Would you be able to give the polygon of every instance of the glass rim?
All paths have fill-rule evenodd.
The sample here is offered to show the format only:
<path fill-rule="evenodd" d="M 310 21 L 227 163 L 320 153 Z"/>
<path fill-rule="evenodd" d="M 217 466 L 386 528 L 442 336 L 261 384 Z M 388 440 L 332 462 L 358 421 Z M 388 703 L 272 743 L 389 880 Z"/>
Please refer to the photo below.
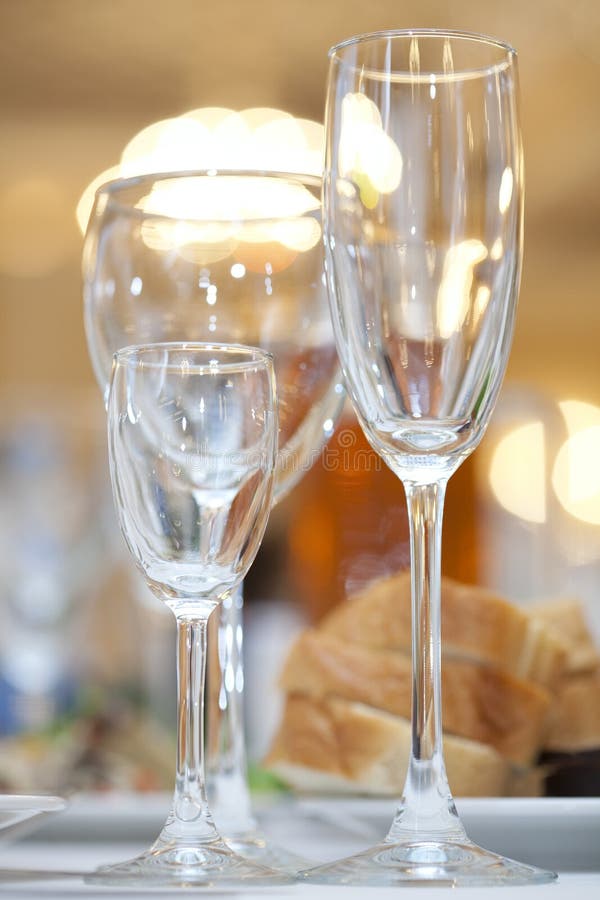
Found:
<path fill-rule="evenodd" d="M 254 369 L 258 366 L 262 366 L 266 369 L 273 370 L 274 366 L 273 354 L 256 346 L 235 343 L 188 341 L 172 341 L 149 343 L 133 344 L 121 348 L 113 353 L 113 368 L 122 367 L 135 367 L 141 364 L 146 367 L 181 371 L 183 362 L 160 362 L 156 360 L 145 360 L 143 356 L 169 352 L 200 352 L 239 355 L 244 358 L 235 361 L 209 360 L 199 363 L 190 362 L 185 370 L 193 374 L 214 373 L 231 373 Z"/>
<path fill-rule="evenodd" d="M 88 228 L 101 199 L 105 196 L 107 205 L 129 216 L 146 220 L 180 221 L 210 223 L 221 223 L 232 219 L 203 218 L 186 215 L 181 216 L 164 212 L 146 211 L 121 198 L 121 194 L 131 188 L 148 184 L 149 190 L 152 185 L 162 182 L 173 181 L 181 182 L 194 178 L 245 178 L 266 179 L 281 183 L 298 184 L 315 189 L 318 193 L 314 196 L 318 203 L 317 209 L 287 216 L 259 216 L 252 218 L 237 217 L 236 221 L 246 221 L 258 224 L 283 220 L 302 218 L 321 209 L 321 192 L 324 176 L 311 173 L 300 173 L 277 171 L 266 169 L 220 169 L 211 168 L 177 170 L 145 173 L 111 179 L 100 185 L 95 191 L 93 208 L 90 214 Z"/>
<path fill-rule="evenodd" d="M 359 71 L 366 77 L 376 79 L 385 76 L 401 82 L 405 80 L 409 82 L 429 81 L 433 75 L 440 81 L 460 81 L 500 72 L 515 64 L 517 57 L 517 51 L 510 43 L 483 33 L 457 29 L 417 28 L 382 30 L 360 33 L 345 39 L 330 47 L 328 55 L 331 62 L 336 62 L 348 69 Z M 434 37 L 458 40 L 493 47 L 504 52 L 504 58 L 487 66 L 463 68 L 451 73 L 424 70 L 416 74 L 404 69 L 392 70 L 388 73 L 344 60 L 341 52 L 348 48 L 386 40 L 405 39 L 415 37 Z"/>

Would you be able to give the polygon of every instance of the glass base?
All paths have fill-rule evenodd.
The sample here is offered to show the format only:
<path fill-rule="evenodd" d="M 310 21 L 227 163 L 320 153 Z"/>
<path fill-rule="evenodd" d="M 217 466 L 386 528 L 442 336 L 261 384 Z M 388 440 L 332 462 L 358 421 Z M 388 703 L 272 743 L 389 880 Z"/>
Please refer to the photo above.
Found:
<path fill-rule="evenodd" d="M 450 842 L 415 840 L 411 842 L 393 843 L 382 843 L 353 856 L 300 872 L 299 878 L 309 883 L 381 886 L 409 885 L 484 886 L 538 884 L 549 882 L 557 878 L 555 873 L 515 861 L 486 850 L 467 840 Z"/>
<path fill-rule="evenodd" d="M 234 852 L 221 840 L 217 839 L 203 844 L 176 845 L 154 848 L 130 860 L 115 864 L 103 866 L 85 878 L 86 883 L 109 886 L 122 886 L 213 887 L 239 887 L 240 883 L 266 886 L 292 883 L 293 879 L 264 865 L 245 858 Z"/>
<path fill-rule="evenodd" d="M 249 860 L 290 875 L 295 875 L 300 869 L 305 869 L 313 864 L 311 861 L 271 842 L 258 830 L 241 835 L 226 835 L 225 841 L 232 851 Z"/>

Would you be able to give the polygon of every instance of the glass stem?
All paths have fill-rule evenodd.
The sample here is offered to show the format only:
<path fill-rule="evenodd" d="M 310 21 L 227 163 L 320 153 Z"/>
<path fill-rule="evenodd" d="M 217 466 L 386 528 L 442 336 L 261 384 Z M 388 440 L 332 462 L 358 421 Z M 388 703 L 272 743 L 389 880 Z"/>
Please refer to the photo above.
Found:
<path fill-rule="evenodd" d="M 207 638 L 207 617 L 181 616 L 177 615 L 177 681 L 178 703 L 176 780 L 173 802 L 170 814 L 155 845 L 161 847 L 173 842 L 179 845 L 186 842 L 194 845 L 215 840 L 218 836 L 208 805 L 205 786 L 204 763 L 204 704 Z"/>
<path fill-rule="evenodd" d="M 240 838 L 254 832 L 258 826 L 252 815 L 250 794 L 247 779 L 247 770 L 243 707 L 244 672 L 243 667 L 243 584 L 228 596 L 214 615 L 218 618 L 217 646 L 218 650 L 218 665 L 209 669 L 209 684 L 207 758 L 207 787 L 212 813 L 221 834 L 228 838 Z M 211 685 L 213 671 L 218 684 Z"/>
<path fill-rule="evenodd" d="M 444 765 L 442 739 L 441 674 L 441 542 L 443 507 L 447 478 L 430 483 L 420 483 L 404 480 L 410 527 L 411 552 L 412 636 L 412 725 L 410 757 L 402 800 L 387 840 L 464 838 L 465 834 L 457 814 L 449 787 Z"/>

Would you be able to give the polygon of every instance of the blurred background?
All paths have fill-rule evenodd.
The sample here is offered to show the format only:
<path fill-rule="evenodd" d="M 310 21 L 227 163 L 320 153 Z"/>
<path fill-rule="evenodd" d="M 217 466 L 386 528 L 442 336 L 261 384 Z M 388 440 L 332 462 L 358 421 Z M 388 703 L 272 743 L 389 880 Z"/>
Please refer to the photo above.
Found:
<path fill-rule="evenodd" d="M 0 0 L 2 140 L 0 144 L 0 536 L 0 732 L 6 735 L 50 729 L 75 710 L 102 710 L 87 727 L 86 749 L 108 725 L 103 713 L 127 717 L 132 704 L 151 702 L 158 722 L 173 723 L 171 623 L 129 576 L 108 496 L 102 403 L 89 363 L 83 328 L 80 271 L 82 238 L 74 213 L 85 185 L 117 162 L 126 143 L 149 124 L 200 107 L 275 107 L 298 117 L 322 121 L 328 46 L 357 32 L 414 26 L 448 27 L 485 32 L 510 42 L 519 50 L 526 171 L 526 251 L 516 335 L 502 399 L 484 445 L 450 482 L 445 528 L 444 571 L 464 581 L 485 584 L 518 601 L 576 595 L 582 599 L 592 628 L 600 636 L 600 303 L 596 300 L 600 278 L 600 5 L 594 0 L 506 0 L 502 3 L 430 0 L 282 0 L 169 1 Z M 274 514 L 265 543 L 247 586 L 248 705 L 269 688 L 293 634 L 373 578 L 407 565 L 406 518 L 401 487 L 367 448 L 348 411 L 332 440 L 337 465 L 319 463 Z M 124 784 L 161 786 L 155 758 L 119 772 Z M 27 782 L 26 761 L 21 770 L 9 750 L 0 749 L 0 778 L 10 784 Z M 249 722 L 252 755 L 265 752 L 269 728 Z M 157 759 L 170 731 L 154 734 Z M 259 646 L 262 660 L 260 681 L 252 673 Z M 88 772 L 101 765 L 91 752 Z M 40 751 L 32 741 L 29 760 Z"/>

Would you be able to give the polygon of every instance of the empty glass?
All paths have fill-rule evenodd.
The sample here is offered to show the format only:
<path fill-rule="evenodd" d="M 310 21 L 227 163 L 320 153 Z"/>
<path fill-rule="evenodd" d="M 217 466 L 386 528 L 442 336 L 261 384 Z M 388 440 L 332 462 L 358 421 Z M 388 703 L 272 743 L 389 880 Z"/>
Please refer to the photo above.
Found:
<path fill-rule="evenodd" d="M 481 440 L 497 396 L 509 355 L 520 275 L 523 191 L 523 167 L 518 112 L 515 50 L 498 41 L 471 34 L 416 30 L 365 35 L 347 41 L 331 50 L 327 106 L 327 148 L 324 202 L 326 252 L 336 341 L 352 402 L 369 442 L 404 483 L 411 529 L 413 664 L 412 741 L 408 772 L 397 814 L 385 842 L 358 855 L 310 871 L 305 876 L 312 881 L 387 885 L 417 883 L 482 885 L 544 882 L 556 876 L 485 851 L 468 840 L 456 810 L 446 778 L 442 745 L 440 657 L 440 571 L 442 508 L 447 480 Z"/>
<path fill-rule="evenodd" d="M 109 458 L 114 499 L 122 532 L 132 557 L 152 592 L 171 609 L 177 620 L 178 697 L 178 735 L 175 791 L 170 815 L 152 848 L 135 859 L 98 870 L 93 881 L 208 886 L 249 881 L 282 881 L 276 873 L 233 852 L 215 829 L 205 793 L 203 726 L 207 618 L 234 591 L 250 567 L 262 540 L 271 505 L 277 446 L 277 410 L 272 356 L 257 349 L 235 345 L 183 344 L 136 345 L 116 353 L 108 402 Z"/>

